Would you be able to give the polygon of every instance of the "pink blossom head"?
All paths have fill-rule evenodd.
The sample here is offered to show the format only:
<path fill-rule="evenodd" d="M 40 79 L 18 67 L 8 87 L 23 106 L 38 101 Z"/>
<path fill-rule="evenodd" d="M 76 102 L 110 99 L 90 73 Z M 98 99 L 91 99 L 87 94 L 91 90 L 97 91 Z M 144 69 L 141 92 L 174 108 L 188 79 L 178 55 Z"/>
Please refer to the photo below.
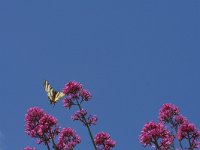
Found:
<path fill-rule="evenodd" d="M 174 139 L 172 135 L 170 135 L 170 132 L 166 129 L 162 123 L 156 123 L 152 121 L 144 125 L 143 130 L 142 128 L 141 134 L 139 138 L 140 139 L 140 143 L 145 146 L 153 146 L 157 148 L 164 149 L 169 149 L 171 145 L 172 144 Z"/>
<path fill-rule="evenodd" d="M 73 115 L 71 117 L 72 120 L 82 120 L 84 116 L 85 117 L 87 115 L 87 111 L 83 109 L 81 110 L 79 110 Z"/>
<path fill-rule="evenodd" d="M 166 122 L 170 122 L 168 121 L 172 120 L 172 118 L 180 113 L 180 112 L 179 108 L 172 104 L 168 103 L 166 104 L 164 104 L 160 110 L 159 115 L 159 119 L 160 121 L 165 123 Z"/>
<path fill-rule="evenodd" d="M 47 135 L 50 138 L 48 139 L 53 138 L 57 135 L 58 135 L 59 131 L 59 127 L 57 125 L 58 122 L 56 118 L 50 115 L 47 114 L 41 118 L 39 122 L 39 127 L 38 134 L 41 136 Z"/>
<path fill-rule="evenodd" d="M 73 100 L 71 96 L 68 97 L 63 100 L 64 107 L 67 109 L 69 109 L 73 106 L 71 105 L 74 105 Z"/>
<path fill-rule="evenodd" d="M 25 131 L 29 136 L 33 137 L 37 137 L 37 127 L 38 129 L 40 119 L 45 115 L 45 113 L 41 108 L 37 107 L 31 107 L 33 108 L 29 108 L 26 115 L 25 116 Z"/>
<path fill-rule="evenodd" d="M 176 115 L 174 119 L 175 121 L 175 125 L 180 125 L 184 123 L 188 123 L 188 122 L 187 118 L 182 115 L 177 115 L 177 117 Z"/>
<path fill-rule="evenodd" d="M 74 121 L 78 121 L 82 122 L 84 126 L 86 125 L 91 126 L 92 125 L 96 125 L 97 120 L 98 120 L 96 115 L 89 115 L 89 117 L 87 117 L 87 113 L 88 114 L 86 110 L 84 109 L 80 110 L 78 110 L 75 114 L 71 116 L 71 119 Z"/>
<path fill-rule="evenodd" d="M 96 115 L 90 115 L 87 120 L 87 122 L 89 126 L 94 125 L 96 125 L 98 119 Z"/>
<path fill-rule="evenodd" d="M 111 139 L 109 134 L 105 132 L 100 132 L 102 133 L 97 133 L 94 140 L 96 145 L 98 149 L 105 150 L 110 150 L 110 149 L 115 147 L 116 143 L 115 141 Z"/>
<path fill-rule="evenodd" d="M 82 86 L 79 82 L 73 81 L 68 82 L 70 83 L 65 84 L 64 88 L 63 89 L 63 93 L 65 93 L 67 95 L 72 94 L 76 94 L 82 90 Z"/>
<path fill-rule="evenodd" d="M 178 140 L 181 140 L 185 138 L 188 139 L 196 140 L 200 138 L 200 131 L 198 131 L 194 124 L 193 124 L 186 122 L 182 124 L 181 124 L 179 128 L 178 127 L 178 131 L 177 136 Z"/>
<path fill-rule="evenodd" d="M 73 105 L 78 105 L 82 103 L 84 101 L 89 101 L 92 97 L 89 91 L 83 88 L 81 84 L 79 82 L 73 81 L 68 82 L 70 83 L 65 84 L 64 88 L 63 89 L 63 93 L 65 93 L 67 97 L 63 100 L 64 106 L 66 109 L 70 109 L 72 106 Z"/>
<path fill-rule="evenodd" d="M 85 118 L 87 114 L 87 111 L 83 109 L 82 110 L 78 110 L 75 114 L 71 116 L 71 119 L 74 121 L 79 121 L 83 123 L 83 125 L 86 125 L 87 124 L 87 120 Z"/>
<path fill-rule="evenodd" d="M 70 150 L 74 148 L 75 148 L 75 146 L 81 142 L 81 140 L 80 136 L 77 135 L 75 131 L 71 128 L 64 128 L 61 132 L 59 136 L 58 142 L 57 144 L 57 148 L 60 150 Z"/>
<path fill-rule="evenodd" d="M 53 138 L 59 133 L 59 129 L 57 125 L 57 119 L 50 115 L 46 114 L 43 110 L 38 107 L 33 107 L 29 109 L 26 115 L 25 116 L 25 131 L 30 137 L 37 138 L 38 144 L 39 144 L 43 142 L 45 143 L 43 144 L 47 144 L 51 138 Z"/>
<path fill-rule="evenodd" d="M 79 94 L 79 96 L 83 99 L 81 100 L 87 101 L 91 99 L 92 97 L 89 91 L 85 89 L 82 89 Z"/>
<path fill-rule="evenodd" d="M 27 146 L 22 150 L 36 150 L 35 146 L 34 148 L 32 148 L 28 146 Z"/>

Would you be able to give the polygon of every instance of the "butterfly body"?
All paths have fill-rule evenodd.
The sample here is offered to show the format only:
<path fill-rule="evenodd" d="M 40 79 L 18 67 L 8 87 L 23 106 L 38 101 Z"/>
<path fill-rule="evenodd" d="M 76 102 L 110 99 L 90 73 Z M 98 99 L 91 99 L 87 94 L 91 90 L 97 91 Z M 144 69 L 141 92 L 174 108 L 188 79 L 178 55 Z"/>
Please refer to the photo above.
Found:
<path fill-rule="evenodd" d="M 61 98 L 65 96 L 65 95 L 63 92 L 59 92 L 53 89 L 53 87 L 47 82 L 49 81 L 44 80 L 44 88 L 47 93 L 47 95 L 49 99 L 51 104 L 53 104 L 57 103 L 57 100 L 58 102 Z"/>

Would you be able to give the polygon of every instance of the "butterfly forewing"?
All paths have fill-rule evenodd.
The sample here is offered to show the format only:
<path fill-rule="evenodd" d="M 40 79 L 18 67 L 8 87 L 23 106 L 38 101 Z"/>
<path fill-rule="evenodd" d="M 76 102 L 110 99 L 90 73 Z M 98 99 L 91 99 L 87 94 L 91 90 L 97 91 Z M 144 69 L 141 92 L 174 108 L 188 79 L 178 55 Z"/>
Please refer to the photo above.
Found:
<path fill-rule="evenodd" d="M 57 92 L 55 95 L 55 102 L 56 102 L 65 95 L 63 92 Z"/>

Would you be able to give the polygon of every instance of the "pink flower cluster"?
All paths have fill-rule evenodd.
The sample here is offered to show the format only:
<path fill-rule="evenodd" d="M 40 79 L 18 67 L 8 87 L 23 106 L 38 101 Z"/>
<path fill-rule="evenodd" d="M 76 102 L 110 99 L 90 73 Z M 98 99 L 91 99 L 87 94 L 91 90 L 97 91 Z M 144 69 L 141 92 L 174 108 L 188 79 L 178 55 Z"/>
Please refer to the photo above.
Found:
<path fill-rule="evenodd" d="M 75 147 L 79 142 L 80 144 L 80 137 L 77 135 L 76 135 L 74 130 L 70 128 L 65 128 L 60 132 L 59 128 L 57 124 L 57 119 L 50 115 L 45 113 L 41 108 L 37 107 L 33 107 L 29 109 L 28 109 L 27 113 L 25 116 L 25 131 L 30 137 L 35 138 L 36 138 L 38 142 L 37 141 L 38 144 L 43 143 L 49 147 L 49 143 L 51 139 L 54 143 L 55 136 L 59 134 L 59 138 L 57 146 L 53 143 L 53 144 L 56 149 L 58 145 L 59 150 L 70 150 Z M 24 150 L 35 150 L 35 148 L 26 147 Z"/>
<path fill-rule="evenodd" d="M 159 121 L 165 124 L 167 123 L 171 125 L 171 127 L 176 129 L 177 130 L 180 125 L 184 123 L 188 123 L 189 122 L 185 116 L 184 118 L 183 114 L 182 116 L 178 107 L 172 104 L 168 103 L 166 104 L 164 104 L 161 108 L 159 114 Z"/>
<path fill-rule="evenodd" d="M 82 110 L 78 110 L 75 114 L 71 116 L 71 119 L 75 121 L 76 120 L 78 120 L 84 123 L 85 125 L 85 121 L 84 118 L 87 114 L 87 111 L 83 109 Z"/>
<path fill-rule="evenodd" d="M 64 88 L 63 89 L 63 93 L 65 93 L 67 95 L 72 94 L 76 94 L 80 91 L 82 90 L 82 86 L 79 82 L 73 81 L 68 82 L 70 83 L 65 84 Z"/>
<path fill-rule="evenodd" d="M 87 125 L 91 126 L 92 125 L 96 125 L 97 120 L 97 116 L 95 115 L 89 115 L 88 119 L 87 117 L 86 119 L 87 111 L 83 109 L 82 110 L 78 110 L 75 114 L 71 116 L 71 118 L 73 121 L 78 120 L 82 122 L 84 124 L 82 125 Z"/>
<path fill-rule="evenodd" d="M 91 99 L 92 98 L 90 92 L 85 89 L 82 89 L 79 94 L 79 96 L 83 99 L 81 100 L 87 101 Z"/>
<path fill-rule="evenodd" d="M 95 141 L 94 139 L 91 132 L 90 127 L 92 125 L 96 125 L 97 120 L 98 120 L 96 115 L 88 115 L 88 112 L 84 109 L 82 108 L 81 103 L 84 101 L 88 101 L 91 99 L 91 95 L 90 92 L 83 88 L 81 84 L 77 82 L 73 81 L 75 82 L 70 82 L 64 86 L 63 92 L 69 97 L 67 97 L 63 100 L 64 106 L 65 108 L 69 109 L 74 105 L 78 106 L 78 111 L 74 113 L 71 117 L 72 120 L 74 121 L 78 121 L 82 122 L 84 126 L 86 126 L 89 132 L 90 137 L 92 141 L 93 145 L 95 149 L 98 147 L 98 149 L 105 150 L 109 150 L 114 147 L 115 147 L 116 142 L 110 139 L 110 135 L 107 133 L 101 132 L 103 133 L 98 133 L 95 138 Z"/>
<path fill-rule="evenodd" d="M 193 150 L 200 147 L 200 132 L 195 125 L 189 122 L 188 119 L 181 114 L 179 108 L 173 104 L 167 103 L 162 106 L 159 112 L 159 122 L 152 121 L 145 124 L 143 128 L 139 137 L 140 143 L 145 147 L 150 146 L 157 150 L 169 150 L 173 149 L 180 150 L 186 149 Z M 81 139 L 72 128 L 63 128 L 61 132 L 58 126 L 58 122 L 56 118 L 48 114 L 38 107 L 33 107 L 28 110 L 25 116 L 25 131 L 30 137 L 38 139 L 38 144 L 43 143 L 46 145 L 47 149 L 50 150 L 52 143 L 52 148 L 56 150 L 73 150 L 81 141 Z M 78 121 L 82 122 L 87 129 L 94 148 L 96 150 L 110 150 L 116 146 L 116 142 L 112 140 L 109 134 L 105 132 L 101 132 L 96 134 L 94 139 L 90 127 L 92 125 L 96 125 L 97 119 L 97 115 L 90 115 L 81 105 L 83 101 L 89 101 L 92 97 L 89 91 L 83 88 L 82 84 L 75 81 L 71 81 L 65 85 L 63 89 L 63 93 L 65 93 L 66 97 L 63 101 L 65 108 L 70 109 L 74 105 L 78 106 L 78 111 L 74 113 L 70 118 L 74 121 Z M 23 149 L 26 150 L 36 150 L 36 148 L 32 148 L 28 146 Z M 59 135 L 57 144 L 55 141 L 56 135 Z"/>
<path fill-rule="evenodd" d="M 159 115 L 159 123 L 150 122 L 150 123 L 145 124 L 140 136 L 140 143 L 145 146 L 151 146 L 159 150 L 166 150 L 170 148 L 175 148 L 176 145 L 174 141 L 177 139 L 177 142 L 181 150 L 184 146 L 186 149 L 190 149 L 192 150 L 195 148 L 200 148 L 200 141 L 199 143 L 200 135 L 200 131 L 196 128 L 194 124 L 189 123 L 189 122 L 180 112 L 179 108 L 176 106 L 172 104 L 166 103 L 168 104 L 164 104 L 160 110 Z M 170 126 L 171 131 L 166 129 L 165 124 Z M 181 141 L 186 140 L 183 142 Z M 187 145 L 185 144 L 188 143 Z"/>
<path fill-rule="evenodd" d="M 174 118 L 174 122 L 172 122 L 175 127 L 177 127 L 182 124 L 184 123 L 188 123 L 187 117 L 186 119 L 183 115 L 180 114 L 180 115 L 175 116 Z"/>
<path fill-rule="evenodd" d="M 96 115 L 89 115 L 88 119 L 87 117 L 87 122 L 89 126 L 94 125 L 96 125 L 96 123 L 98 119 Z"/>
<path fill-rule="evenodd" d="M 25 132 L 30 136 L 34 138 L 37 138 L 38 142 L 38 143 L 42 143 L 46 144 L 48 143 L 50 139 L 54 138 L 59 133 L 59 129 L 57 125 L 57 119 L 50 115 L 45 113 L 43 110 L 38 107 L 33 107 L 28 110 L 26 115 L 25 116 L 25 123 L 26 121 L 25 128 Z"/>
<path fill-rule="evenodd" d="M 57 124 L 58 124 L 57 119 L 52 116 L 48 114 L 38 107 L 33 107 L 28 110 L 25 116 L 25 131 L 31 138 L 37 138 L 38 144 L 43 143 L 47 148 L 49 150 L 52 148 L 56 150 L 73 150 L 77 144 L 81 142 L 80 136 L 77 135 L 75 131 L 71 128 L 63 128 L 61 132 L 60 129 Z M 65 85 L 63 89 L 63 93 L 65 93 L 65 99 L 63 100 L 65 108 L 70 109 L 73 105 L 77 106 L 78 110 L 75 114 L 70 117 L 74 121 L 78 121 L 82 122 L 87 129 L 94 148 L 96 150 L 109 150 L 115 147 L 116 143 L 115 141 L 111 139 L 109 134 L 104 132 L 98 133 L 94 140 L 92 132 L 90 128 L 92 125 L 96 125 L 97 121 L 97 116 L 89 114 L 86 110 L 82 108 L 82 101 L 89 101 L 92 97 L 89 91 L 83 88 L 79 82 L 71 81 Z M 35 150 L 35 148 L 26 147 L 24 150 Z M 55 139 L 57 135 L 59 135 L 57 144 Z"/>
<path fill-rule="evenodd" d="M 72 105 L 75 105 L 75 103 L 72 101 L 77 98 L 72 97 L 71 95 L 69 96 L 63 100 L 63 104 L 66 109 L 71 109 Z M 78 98 L 77 99 L 78 99 Z"/>
<path fill-rule="evenodd" d="M 70 128 L 65 128 L 61 131 L 60 136 L 58 140 L 57 148 L 60 150 L 72 150 L 75 146 L 81 142 L 80 136 L 78 136 L 74 130 Z"/>
<path fill-rule="evenodd" d="M 87 101 L 91 99 L 91 95 L 90 92 L 83 88 L 81 84 L 77 82 L 68 82 L 70 83 L 66 84 L 63 90 L 63 91 L 68 97 L 63 100 L 65 109 L 66 108 L 69 109 L 73 106 L 71 105 L 77 105 L 79 109 L 78 111 L 74 113 L 71 117 L 72 120 L 82 122 L 85 127 L 86 125 L 90 133 L 90 137 L 96 145 L 94 145 L 95 148 L 98 147 L 98 149 L 106 150 L 110 150 L 111 148 L 115 147 L 116 142 L 110 139 L 110 135 L 107 133 L 101 132 L 103 133 L 98 133 L 95 138 L 95 142 L 91 134 L 90 127 L 92 125 L 96 125 L 97 120 L 97 116 L 95 115 L 88 115 L 87 111 L 81 107 L 81 103 L 84 101 Z M 81 100 L 81 101 L 78 100 L 82 99 Z"/>
<path fill-rule="evenodd" d="M 168 104 L 164 104 L 162 108 L 160 109 L 159 116 L 159 120 L 163 122 L 167 122 L 171 121 L 172 118 L 180 113 L 180 110 L 175 105 L 167 103 Z"/>
<path fill-rule="evenodd" d="M 70 82 L 66 84 L 63 90 L 63 92 L 69 97 L 67 97 L 63 100 L 64 106 L 65 108 L 69 109 L 73 106 L 71 105 L 77 105 L 77 101 L 75 101 L 81 99 L 80 104 L 83 101 L 89 101 L 92 97 L 90 93 L 90 92 L 83 88 L 81 84 L 78 82 L 74 81 L 70 81 Z"/>
<path fill-rule="evenodd" d="M 95 139 L 95 143 L 99 150 L 110 150 L 110 149 L 115 147 L 116 143 L 115 141 L 111 139 L 109 134 L 104 132 L 102 132 L 97 134 L 96 133 Z"/>
<path fill-rule="evenodd" d="M 148 122 L 150 123 L 145 124 L 142 130 L 140 137 L 140 143 L 144 145 L 144 146 L 148 146 L 148 145 L 152 146 L 152 143 L 157 149 L 162 150 L 160 149 L 165 150 L 169 149 L 172 143 L 173 143 L 173 139 L 174 139 L 172 135 L 170 135 L 170 132 L 166 129 L 162 123 Z"/>
<path fill-rule="evenodd" d="M 190 146 L 192 149 L 196 148 L 200 148 L 200 142 L 198 142 L 198 140 L 200 137 L 200 131 L 198 131 L 194 124 L 193 124 L 186 122 L 182 124 L 181 124 L 179 128 L 178 129 L 177 137 L 179 141 L 183 140 L 184 139 L 188 139 L 189 141 Z"/>

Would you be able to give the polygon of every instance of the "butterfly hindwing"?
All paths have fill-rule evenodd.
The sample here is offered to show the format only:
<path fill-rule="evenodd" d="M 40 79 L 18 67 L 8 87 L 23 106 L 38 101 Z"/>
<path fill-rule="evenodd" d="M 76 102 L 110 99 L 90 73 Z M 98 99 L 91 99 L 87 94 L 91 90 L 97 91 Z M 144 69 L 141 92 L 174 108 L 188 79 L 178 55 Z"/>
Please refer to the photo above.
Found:
<path fill-rule="evenodd" d="M 55 95 L 55 100 L 56 102 L 65 95 L 63 92 L 57 92 Z"/>
<path fill-rule="evenodd" d="M 53 87 L 51 87 L 51 86 L 46 79 L 44 82 L 44 88 L 47 93 L 47 95 L 52 105 L 53 104 L 54 104 L 65 95 L 63 92 L 59 92 L 53 89 Z"/>

